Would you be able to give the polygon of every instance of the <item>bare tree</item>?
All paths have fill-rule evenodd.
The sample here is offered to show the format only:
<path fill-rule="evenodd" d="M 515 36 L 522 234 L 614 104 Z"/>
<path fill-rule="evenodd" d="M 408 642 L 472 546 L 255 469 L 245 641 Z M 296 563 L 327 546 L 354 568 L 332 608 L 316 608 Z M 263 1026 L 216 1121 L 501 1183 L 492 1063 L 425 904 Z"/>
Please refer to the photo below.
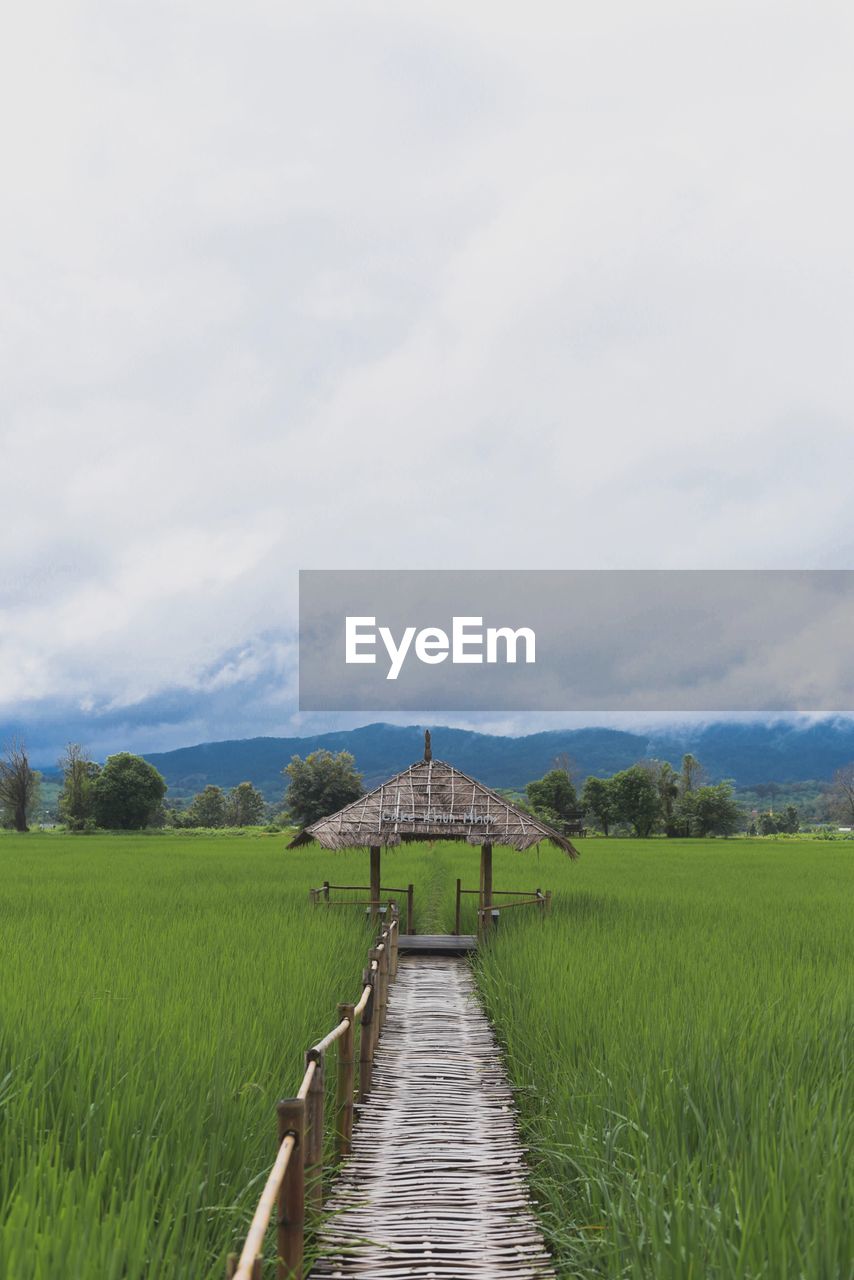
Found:
<path fill-rule="evenodd" d="M 85 748 L 76 743 L 69 743 L 58 763 L 63 775 L 64 783 L 59 802 L 60 814 L 63 819 L 72 830 L 79 830 L 85 827 L 86 820 L 90 817 L 92 805 L 91 792 L 91 784 L 100 771 L 99 766 L 93 762 Z"/>
<path fill-rule="evenodd" d="M 841 767 L 835 772 L 829 794 L 832 811 L 838 819 L 854 826 L 854 762 Z"/>
<path fill-rule="evenodd" d="M 24 743 L 14 738 L 7 746 L 0 761 L 0 807 L 3 811 L 4 819 L 20 832 L 28 831 L 28 818 L 38 801 L 40 775 L 31 769 Z"/>

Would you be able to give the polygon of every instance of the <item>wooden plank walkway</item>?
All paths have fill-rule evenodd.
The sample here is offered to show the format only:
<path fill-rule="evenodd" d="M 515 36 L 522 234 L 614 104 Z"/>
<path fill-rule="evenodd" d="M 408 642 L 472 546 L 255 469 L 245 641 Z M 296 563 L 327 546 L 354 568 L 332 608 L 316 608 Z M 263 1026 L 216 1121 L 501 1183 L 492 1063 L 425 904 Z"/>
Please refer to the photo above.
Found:
<path fill-rule="evenodd" d="M 430 934 L 401 934 L 399 938 L 399 951 L 427 953 L 445 953 L 456 954 L 477 949 L 477 939 L 476 935 Z"/>
<path fill-rule="evenodd" d="M 448 956 L 401 956 L 397 980 L 390 988 L 386 1026 L 376 1054 L 373 1091 L 360 1109 L 351 1153 L 342 1166 L 325 1209 L 319 1244 L 325 1256 L 310 1272 L 314 1280 L 369 1276 L 379 1280 L 544 1280 L 555 1275 L 531 1209 L 511 1095 L 492 1030 L 477 1001 L 471 972 L 464 959 Z"/>

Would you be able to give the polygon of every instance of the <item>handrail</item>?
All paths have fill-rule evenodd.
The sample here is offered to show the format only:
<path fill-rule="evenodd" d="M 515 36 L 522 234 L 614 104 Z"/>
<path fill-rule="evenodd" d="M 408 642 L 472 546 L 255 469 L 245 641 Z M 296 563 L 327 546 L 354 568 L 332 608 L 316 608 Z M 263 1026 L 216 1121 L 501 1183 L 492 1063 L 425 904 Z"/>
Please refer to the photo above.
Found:
<path fill-rule="evenodd" d="M 288 1165 L 296 1144 L 295 1138 L 290 1134 L 282 1142 L 275 1162 L 266 1182 L 260 1198 L 235 1269 L 232 1273 L 232 1280 L 253 1280 L 255 1261 L 260 1255 L 264 1239 Z"/>
<path fill-rule="evenodd" d="M 385 1017 L 389 981 L 396 975 L 400 916 L 394 902 L 390 918 L 383 926 L 376 945 L 371 949 L 357 1005 L 339 1005 L 339 1023 L 306 1052 L 306 1067 L 295 1098 L 278 1103 L 280 1144 L 254 1213 L 239 1257 L 230 1254 L 225 1268 L 228 1280 L 260 1280 L 263 1243 L 278 1201 L 279 1261 L 296 1280 L 302 1278 L 304 1201 L 309 1199 L 316 1208 L 321 1203 L 323 1161 L 324 1063 L 327 1050 L 338 1044 L 337 1124 L 339 1156 L 349 1152 L 354 1109 L 354 1032 L 358 1020 L 361 1029 L 359 1051 L 359 1098 L 363 1100 L 371 1087 L 374 1051 Z"/>

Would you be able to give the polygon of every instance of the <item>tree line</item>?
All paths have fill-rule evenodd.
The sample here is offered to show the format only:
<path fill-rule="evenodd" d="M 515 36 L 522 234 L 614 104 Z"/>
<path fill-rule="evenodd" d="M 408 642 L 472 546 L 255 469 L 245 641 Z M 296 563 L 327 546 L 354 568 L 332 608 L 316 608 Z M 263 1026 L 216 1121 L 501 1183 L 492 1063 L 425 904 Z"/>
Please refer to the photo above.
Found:
<path fill-rule="evenodd" d="M 285 791 L 281 805 L 271 805 L 249 780 L 227 790 L 210 783 L 187 804 L 166 805 L 167 784 L 159 771 L 142 757 L 124 751 L 109 757 L 101 766 L 78 744 L 69 744 L 59 762 L 62 777 L 57 816 L 70 831 L 142 829 L 146 827 L 213 828 L 256 826 L 268 822 L 307 826 L 365 794 L 353 754 L 318 749 L 303 759 L 295 754 L 283 771 Z M 582 823 L 607 835 L 628 832 L 640 838 L 658 834 L 673 837 L 727 836 L 744 829 L 749 834 L 797 833 L 801 825 L 797 807 L 791 803 L 778 813 L 747 814 L 738 806 L 731 781 L 708 783 L 699 760 L 687 752 L 678 770 L 666 761 L 646 759 L 607 778 L 588 776 L 579 793 L 571 773 L 571 762 L 561 757 L 543 777 L 528 783 L 523 794 L 506 793 L 546 823 L 572 834 Z M 24 743 L 15 739 L 0 756 L 0 824 L 25 832 L 39 807 L 40 774 L 30 766 Z M 837 819 L 854 827 L 854 763 L 837 770 L 827 796 Z"/>

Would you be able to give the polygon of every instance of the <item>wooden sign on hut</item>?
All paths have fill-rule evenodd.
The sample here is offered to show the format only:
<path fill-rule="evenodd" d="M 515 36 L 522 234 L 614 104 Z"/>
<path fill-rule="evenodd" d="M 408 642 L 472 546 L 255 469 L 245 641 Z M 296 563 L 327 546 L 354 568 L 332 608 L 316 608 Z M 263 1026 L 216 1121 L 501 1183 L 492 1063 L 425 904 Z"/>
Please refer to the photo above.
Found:
<path fill-rule="evenodd" d="M 496 844 L 523 850 L 546 840 L 576 859 L 579 852 L 565 836 L 448 763 L 433 759 L 429 730 L 425 734 L 424 758 L 337 812 L 306 827 L 289 844 L 290 849 L 315 841 L 330 849 L 368 848 L 370 852 L 370 898 L 372 915 L 379 914 L 381 894 L 381 849 L 395 847 L 406 841 L 462 841 L 481 848 L 481 910 L 484 926 L 489 924 L 493 900 L 492 851 Z"/>

